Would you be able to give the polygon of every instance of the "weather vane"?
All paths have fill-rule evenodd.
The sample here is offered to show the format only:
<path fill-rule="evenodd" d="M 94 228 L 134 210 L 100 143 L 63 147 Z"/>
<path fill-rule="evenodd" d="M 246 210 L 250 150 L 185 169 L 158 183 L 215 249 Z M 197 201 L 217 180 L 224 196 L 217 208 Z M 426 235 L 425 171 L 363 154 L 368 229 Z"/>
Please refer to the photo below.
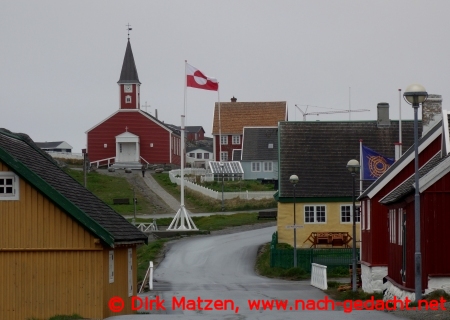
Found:
<path fill-rule="evenodd" d="M 130 38 L 130 32 L 132 29 L 130 24 L 129 23 L 125 26 L 127 26 L 128 36 L 128 41 Z"/>

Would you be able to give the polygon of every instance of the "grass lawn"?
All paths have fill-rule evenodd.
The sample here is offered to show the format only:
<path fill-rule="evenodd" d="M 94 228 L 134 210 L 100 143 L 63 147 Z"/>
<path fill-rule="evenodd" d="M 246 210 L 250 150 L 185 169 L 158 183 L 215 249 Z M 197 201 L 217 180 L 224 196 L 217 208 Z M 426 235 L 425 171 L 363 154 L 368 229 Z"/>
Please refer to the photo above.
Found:
<path fill-rule="evenodd" d="M 205 196 L 198 192 L 193 191 L 188 188 L 185 188 L 185 203 L 187 208 L 192 212 L 221 212 L 221 200 L 216 200 L 209 197 Z M 235 198 L 235 199 L 224 200 L 224 205 L 225 211 L 257 210 L 275 208 L 278 206 L 274 198 L 258 200 L 248 200 Z M 176 198 L 180 200 L 180 186 L 171 182 L 168 173 L 160 173 L 158 174 L 152 174 L 156 181 L 169 193 Z"/>
<path fill-rule="evenodd" d="M 87 188 L 98 197 L 120 214 L 130 214 L 134 213 L 134 205 L 132 201 L 133 197 L 133 186 L 124 178 L 105 175 L 95 172 L 89 172 L 87 175 Z M 137 189 L 136 194 L 137 201 L 136 208 L 136 213 L 147 213 L 151 211 L 151 205 L 143 195 Z M 84 179 L 83 172 L 80 170 L 66 169 L 66 172 L 74 178 L 84 186 Z M 114 205 L 112 201 L 116 198 L 126 198 L 130 199 L 130 205 Z"/>

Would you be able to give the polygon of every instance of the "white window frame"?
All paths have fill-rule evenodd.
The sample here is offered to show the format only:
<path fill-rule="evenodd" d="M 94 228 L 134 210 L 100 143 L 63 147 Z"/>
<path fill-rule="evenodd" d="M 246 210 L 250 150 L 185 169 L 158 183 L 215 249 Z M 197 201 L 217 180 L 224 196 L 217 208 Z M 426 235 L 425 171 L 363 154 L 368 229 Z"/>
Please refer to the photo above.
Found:
<path fill-rule="evenodd" d="M 352 205 L 341 205 L 340 208 L 340 223 L 343 224 L 351 224 L 352 222 Z M 343 217 L 344 218 L 347 220 L 349 221 L 343 221 Z M 344 213 L 346 214 L 345 217 L 344 217 Z M 342 210 L 345 209 L 345 212 Z M 347 215 L 348 213 L 348 217 Z"/>
<path fill-rule="evenodd" d="M 0 193 L 0 201 L 19 200 L 19 177 L 13 172 L 7 171 L 4 171 L 0 172 L 0 189 L 3 193 Z M 11 188 L 11 193 L 5 191 L 9 191 L 9 188 Z"/>
<path fill-rule="evenodd" d="M 196 153 L 196 159 L 202 159 L 202 153 L 200 152 L 198 153 Z"/>
<path fill-rule="evenodd" d="M 132 103 L 132 99 L 131 95 L 127 95 L 126 97 L 125 95 L 125 103 L 128 103 L 126 104 L 130 103 L 131 104 Z"/>
<path fill-rule="evenodd" d="M 403 219 L 404 217 L 403 210 L 401 207 L 398 211 L 398 244 L 401 245 L 403 244 L 403 223 L 404 223 Z"/>
<path fill-rule="evenodd" d="M 209 154 L 210 153 L 204 153 L 203 155 L 203 159 L 210 159 Z"/>
<path fill-rule="evenodd" d="M 361 230 L 365 230 L 366 220 L 366 215 L 365 217 L 366 212 L 365 207 L 366 209 L 366 203 L 367 202 L 363 201 L 361 203 Z"/>
<path fill-rule="evenodd" d="M 326 205 L 322 204 L 316 204 L 314 205 L 304 205 L 304 223 L 307 224 L 326 224 L 327 222 L 327 212 Z M 314 221 L 313 222 L 309 221 L 307 223 L 306 219 L 306 215 L 307 207 L 309 211 L 309 209 L 312 207 L 314 208 L 313 213 L 314 216 L 313 217 Z M 317 212 L 318 214 L 318 208 L 322 209 L 323 206 L 324 217 L 324 221 L 318 221 Z"/>
<path fill-rule="evenodd" d="M 115 251 L 111 250 L 109 252 L 109 283 L 114 283 L 114 252 Z"/>
<path fill-rule="evenodd" d="M 390 209 L 389 212 L 389 225 L 390 243 L 391 243 L 395 244 L 396 242 L 396 220 L 396 210 L 394 209 Z"/>
<path fill-rule="evenodd" d="M 261 172 L 261 163 L 259 162 L 251 162 L 251 172 Z"/>
<path fill-rule="evenodd" d="M 228 136 L 226 135 L 221 135 L 220 137 L 220 141 L 221 145 L 228 145 Z"/>
<path fill-rule="evenodd" d="M 340 205 L 340 223 L 343 224 L 349 224 L 353 223 L 353 205 L 351 204 Z M 360 206 L 359 204 L 355 204 L 356 209 L 356 223 L 361 223 L 361 211 L 357 209 L 361 207 Z M 344 207 L 348 207 L 349 209 L 349 221 L 342 221 L 343 217 L 343 209 Z M 359 212 L 359 216 L 358 214 Z"/>
<path fill-rule="evenodd" d="M 195 158 L 195 153 L 191 152 L 193 153 L 189 153 L 189 157 L 191 158 Z"/>
<path fill-rule="evenodd" d="M 232 144 L 235 145 L 240 145 L 240 135 L 233 135 L 232 138 Z"/>
<path fill-rule="evenodd" d="M 228 161 L 228 152 L 226 151 L 222 151 L 220 154 L 220 161 Z"/>
<path fill-rule="evenodd" d="M 269 161 L 265 161 L 267 162 L 263 162 L 263 168 L 264 172 L 273 172 L 273 162 Z M 269 167 L 271 168 L 268 168 Z"/>
<path fill-rule="evenodd" d="M 128 297 L 134 296 L 133 295 L 133 282 L 134 284 L 133 277 L 133 255 L 132 248 L 128 248 L 128 255 L 127 253 L 128 259 Z"/>

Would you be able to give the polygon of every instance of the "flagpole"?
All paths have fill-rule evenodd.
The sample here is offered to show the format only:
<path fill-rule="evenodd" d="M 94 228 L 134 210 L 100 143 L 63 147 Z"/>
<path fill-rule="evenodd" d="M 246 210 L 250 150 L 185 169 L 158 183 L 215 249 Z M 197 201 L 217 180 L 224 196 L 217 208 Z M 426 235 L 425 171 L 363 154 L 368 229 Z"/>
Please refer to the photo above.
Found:
<path fill-rule="evenodd" d="M 363 139 L 361 139 L 359 140 L 360 144 L 360 195 L 362 194 L 363 184 L 363 173 L 362 175 L 363 168 L 363 164 L 362 149 L 362 145 Z M 363 217 L 362 204 L 360 201 L 360 237 L 359 235 L 360 241 L 360 260 L 362 260 L 362 237 Z M 364 223 L 366 223 L 365 220 Z"/>
<path fill-rule="evenodd" d="M 219 121 L 219 161 L 222 162 L 221 155 L 221 115 L 220 98 L 220 90 L 219 87 L 217 91 L 218 93 L 218 103 Z"/>
<path fill-rule="evenodd" d="M 399 159 L 402 155 L 402 129 L 401 112 L 401 89 L 398 89 L 399 95 Z"/>
<path fill-rule="evenodd" d="M 187 114 L 187 71 L 186 73 L 187 65 L 187 60 L 185 60 L 185 74 L 184 81 L 185 79 L 184 94 L 184 113 L 183 113 L 186 118 Z"/>

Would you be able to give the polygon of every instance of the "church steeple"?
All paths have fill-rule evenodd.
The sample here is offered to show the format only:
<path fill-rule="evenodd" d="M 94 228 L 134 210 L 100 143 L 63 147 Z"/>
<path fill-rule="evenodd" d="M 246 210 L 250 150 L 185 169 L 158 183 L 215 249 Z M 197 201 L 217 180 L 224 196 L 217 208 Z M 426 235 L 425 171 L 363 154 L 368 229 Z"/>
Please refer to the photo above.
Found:
<path fill-rule="evenodd" d="M 126 50 L 124 58 L 121 72 L 119 81 L 118 82 L 119 84 L 124 83 L 138 83 L 140 84 L 133 54 L 131 47 L 130 40 L 128 39 Z"/>
<path fill-rule="evenodd" d="M 130 40 L 128 37 L 128 40 L 125 54 L 119 81 L 117 82 L 119 86 L 120 90 L 120 109 L 140 109 L 140 84 L 132 50 L 131 47 Z"/>

